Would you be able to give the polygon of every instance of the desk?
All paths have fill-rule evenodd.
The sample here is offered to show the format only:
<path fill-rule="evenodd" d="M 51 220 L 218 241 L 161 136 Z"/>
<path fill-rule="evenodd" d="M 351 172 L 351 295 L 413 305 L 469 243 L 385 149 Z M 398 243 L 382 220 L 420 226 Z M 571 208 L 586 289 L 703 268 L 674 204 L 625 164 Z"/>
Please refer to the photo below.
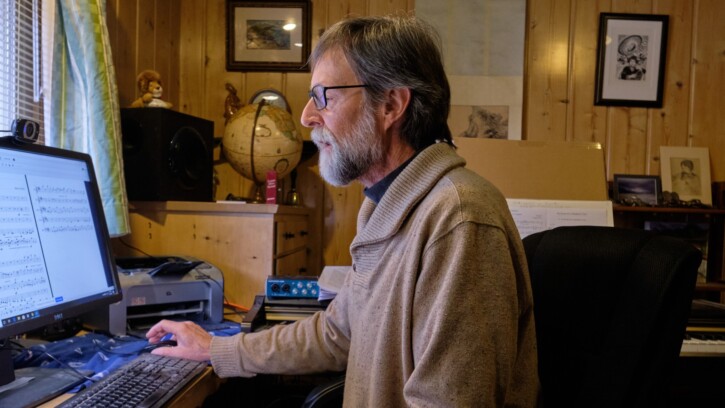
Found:
<path fill-rule="evenodd" d="M 201 407 L 206 398 L 216 392 L 224 381 L 216 375 L 211 367 L 209 367 L 194 380 L 181 390 L 166 406 L 177 408 L 192 408 Z M 55 407 L 64 401 L 72 397 L 74 394 L 67 393 L 60 396 L 39 406 L 41 408 L 46 408 Z"/>

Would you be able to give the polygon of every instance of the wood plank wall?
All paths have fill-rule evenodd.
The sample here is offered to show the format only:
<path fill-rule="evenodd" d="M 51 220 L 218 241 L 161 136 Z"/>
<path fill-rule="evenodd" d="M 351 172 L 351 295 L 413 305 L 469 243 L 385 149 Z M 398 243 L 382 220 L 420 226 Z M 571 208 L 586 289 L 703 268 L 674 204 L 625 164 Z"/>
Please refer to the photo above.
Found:
<path fill-rule="evenodd" d="M 725 89 L 725 25 L 721 22 L 725 16 L 725 1 L 714 0 L 529 0 L 527 10 L 527 42 L 524 99 L 524 133 L 527 140 L 580 141 L 600 142 L 606 150 L 607 177 L 610 181 L 614 173 L 660 175 L 659 146 L 709 147 L 712 181 L 725 181 L 725 98 L 721 97 Z M 665 75 L 664 103 L 662 109 L 593 106 L 599 17 L 600 12 L 659 14 L 669 15 L 670 20 Z"/>
<path fill-rule="evenodd" d="M 725 99 L 721 96 L 725 88 L 725 2 L 717 0 L 528 0 L 523 138 L 528 140 L 593 141 L 604 145 L 608 179 L 615 173 L 659 174 L 659 145 L 710 147 L 712 181 L 725 181 Z M 286 94 L 297 122 L 306 102 L 310 73 L 230 72 L 225 71 L 225 0 L 108 0 L 108 21 L 122 107 L 137 97 L 135 77 L 142 69 L 153 68 L 163 74 L 166 98 L 174 104 L 174 109 L 215 121 L 215 136 L 222 137 L 226 81 L 232 83 L 245 101 L 261 88 L 275 88 Z M 669 14 L 670 32 L 665 79 L 664 107 L 660 109 L 593 106 L 598 20 L 600 12 Z M 325 184 L 319 179 L 315 156 L 300 164 L 298 182 L 305 206 L 312 209 L 311 232 L 321 243 L 310 252 L 312 273 L 323 265 L 350 264 L 348 247 L 354 235 L 356 216 L 362 197 L 361 186 L 337 188 Z M 347 15 L 375 15 L 414 10 L 414 0 L 312 0 L 312 22 L 313 46 L 323 29 Z M 218 176 L 217 199 L 223 199 L 227 194 L 250 195 L 253 187 L 251 182 L 238 175 L 225 163 L 215 166 Z M 299 126 L 304 138 L 309 140 L 309 130 Z"/>

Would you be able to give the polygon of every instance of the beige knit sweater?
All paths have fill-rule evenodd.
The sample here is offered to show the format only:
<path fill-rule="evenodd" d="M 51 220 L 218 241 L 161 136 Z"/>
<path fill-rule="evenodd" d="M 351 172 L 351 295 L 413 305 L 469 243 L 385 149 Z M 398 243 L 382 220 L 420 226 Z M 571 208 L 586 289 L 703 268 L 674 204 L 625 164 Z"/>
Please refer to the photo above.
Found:
<path fill-rule="evenodd" d="M 346 369 L 345 407 L 534 407 L 539 393 L 532 297 L 522 244 L 503 197 L 490 183 L 463 167 L 465 163 L 449 145 L 439 143 L 422 151 L 394 181 L 377 206 L 369 198 L 363 202 L 358 219 L 358 232 L 351 246 L 353 269 L 340 292 L 327 310 L 302 321 L 252 334 L 214 338 L 211 351 L 213 368 L 221 376 L 250 376 L 256 373 L 283 373 L 292 374 Z"/>

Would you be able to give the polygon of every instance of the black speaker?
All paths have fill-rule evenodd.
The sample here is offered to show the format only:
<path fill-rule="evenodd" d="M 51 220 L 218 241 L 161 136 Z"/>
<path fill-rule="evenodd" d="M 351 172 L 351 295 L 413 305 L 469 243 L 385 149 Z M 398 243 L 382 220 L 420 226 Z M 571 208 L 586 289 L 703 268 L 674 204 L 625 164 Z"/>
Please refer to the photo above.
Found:
<path fill-rule="evenodd" d="M 214 125 L 211 121 L 163 108 L 121 108 L 124 169 L 127 192 L 129 200 L 151 201 L 214 201 L 213 192 L 213 137 Z"/>

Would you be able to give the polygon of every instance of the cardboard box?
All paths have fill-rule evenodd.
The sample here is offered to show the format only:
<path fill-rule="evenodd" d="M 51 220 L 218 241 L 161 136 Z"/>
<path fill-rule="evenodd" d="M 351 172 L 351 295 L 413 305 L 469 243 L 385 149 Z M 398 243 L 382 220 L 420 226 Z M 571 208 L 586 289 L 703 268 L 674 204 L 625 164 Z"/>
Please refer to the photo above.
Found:
<path fill-rule="evenodd" d="M 603 151 L 599 143 L 571 142 L 550 142 L 465 138 L 458 137 L 454 140 L 458 148 L 458 154 L 467 160 L 466 167 L 476 172 L 497 186 L 506 198 L 557 200 L 608 200 L 608 194 Z"/>

